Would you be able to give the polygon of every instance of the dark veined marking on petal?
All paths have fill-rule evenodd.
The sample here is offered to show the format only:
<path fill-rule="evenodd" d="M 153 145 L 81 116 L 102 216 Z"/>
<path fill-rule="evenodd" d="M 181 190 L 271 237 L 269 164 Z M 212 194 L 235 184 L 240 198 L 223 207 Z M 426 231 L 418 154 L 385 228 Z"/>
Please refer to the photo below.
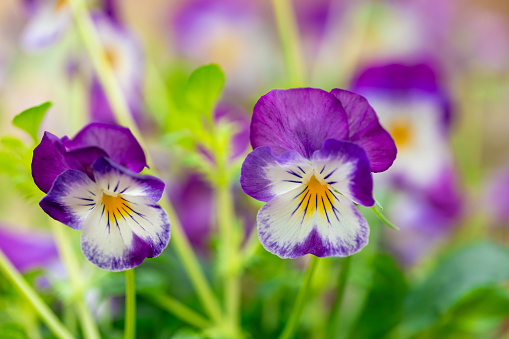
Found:
<path fill-rule="evenodd" d="M 302 179 L 302 176 L 298 174 L 291 170 L 287 170 L 286 172 L 297 177 Z"/>
<path fill-rule="evenodd" d="M 330 188 L 328 188 L 328 190 L 337 201 L 340 202 L 336 195 L 334 194 Z"/>
<path fill-rule="evenodd" d="M 297 198 L 305 192 L 308 188 L 307 186 L 306 186 L 303 191 L 302 191 L 297 195 L 293 198 L 293 200 Z"/>
<path fill-rule="evenodd" d="M 337 181 L 330 181 L 332 182 L 327 182 L 327 184 L 332 185 L 337 183 Z"/>
<path fill-rule="evenodd" d="M 331 224 L 330 221 L 329 217 L 328 216 L 327 209 L 324 202 L 323 196 L 321 196 L 321 199 L 324 210 L 328 223 Z"/>
<path fill-rule="evenodd" d="M 333 212 L 336 217 L 337 220 L 340 221 L 338 215 L 337 217 L 336 210 L 337 210 L 332 202 L 329 197 L 326 191 L 325 194 L 332 208 Z"/>
<path fill-rule="evenodd" d="M 94 202 L 94 200 L 89 198 L 75 197 L 76 198 L 80 200 L 88 201 L 93 202 Z"/>
<path fill-rule="evenodd" d="M 101 219 L 103 217 L 105 210 L 105 205 L 103 204 L 102 203 L 103 207 L 101 215 Z"/>
<path fill-rule="evenodd" d="M 283 180 L 284 182 L 299 183 L 299 184 L 303 182 L 301 181 L 287 180 Z"/>
<path fill-rule="evenodd" d="M 107 223 L 108 233 L 110 233 L 110 216 L 109 218 L 110 213 L 108 209 L 107 214 Z"/>
<path fill-rule="evenodd" d="M 148 222 L 153 225 L 152 220 L 151 222 L 148 218 L 147 219 L 145 215 L 134 210 L 129 206 L 125 206 L 128 208 L 133 212 L 139 216 L 144 219 Z"/>
<path fill-rule="evenodd" d="M 124 193 L 130 186 L 128 186 L 120 192 L 118 193 L 120 194 Z"/>
<path fill-rule="evenodd" d="M 92 192 L 93 191 L 88 190 L 87 191 L 94 196 L 95 196 L 97 195 Z"/>
<path fill-rule="evenodd" d="M 130 201 L 126 199 L 122 196 L 121 195 L 121 199 L 130 204 L 137 205 L 137 203 Z"/>
<path fill-rule="evenodd" d="M 118 207 L 117 206 L 117 210 L 124 220 L 127 221 L 127 220 Z M 130 215 L 127 213 L 127 212 L 126 210 L 126 214 Z"/>
<path fill-rule="evenodd" d="M 303 223 L 304 219 L 306 216 L 309 205 L 309 203 L 311 199 L 311 194 L 310 194 L 305 208 L 304 211 L 301 222 L 301 224 Z"/>
<path fill-rule="evenodd" d="M 291 216 L 293 216 L 298 209 L 299 209 L 307 195 L 309 194 L 309 190 L 303 197 L 298 205 L 292 213 Z"/>
<path fill-rule="evenodd" d="M 304 170 L 299 166 L 296 167 L 304 174 L 306 174 Z"/>
<path fill-rule="evenodd" d="M 318 194 L 316 194 L 315 197 L 315 211 L 319 210 L 318 209 Z"/>
<path fill-rule="evenodd" d="M 325 169 L 326 165 L 325 163 L 322 169 L 321 168 L 320 174 L 322 174 Z"/>
<path fill-rule="evenodd" d="M 337 168 L 333 170 L 323 178 L 325 180 L 329 178 L 335 171 L 337 171 L 338 168 Z"/>
<path fill-rule="evenodd" d="M 109 180 L 107 184 L 107 189 L 110 190 L 110 185 Z"/>
<path fill-rule="evenodd" d="M 130 218 L 144 230 L 146 229 L 135 219 L 133 215 L 132 215 L 126 210 L 125 209 L 123 206 L 122 208 Z"/>
<path fill-rule="evenodd" d="M 90 206 L 94 206 L 97 204 L 93 203 L 89 203 L 91 204 L 78 204 L 78 206 L 85 206 L 83 207 Z"/>
<path fill-rule="evenodd" d="M 118 181 L 113 191 L 114 192 L 116 192 L 120 183 L 120 181 Z"/>

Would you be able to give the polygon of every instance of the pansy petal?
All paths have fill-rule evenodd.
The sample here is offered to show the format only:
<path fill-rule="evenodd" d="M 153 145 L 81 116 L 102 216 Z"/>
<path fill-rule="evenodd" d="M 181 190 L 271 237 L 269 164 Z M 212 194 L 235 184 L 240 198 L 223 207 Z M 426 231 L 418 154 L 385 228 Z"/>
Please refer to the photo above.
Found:
<path fill-rule="evenodd" d="M 71 151 L 89 147 L 97 147 L 105 151 L 112 160 L 121 165 L 137 173 L 147 166 L 145 156 L 142 148 L 129 129 L 119 126 L 100 123 L 91 123 L 84 128 L 71 140 L 65 140 L 64 145 Z"/>
<path fill-rule="evenodd" d="M 93 165 L 93 169 L 96 183 L 102 188 L 106 189 L 112 193 L 133 196 L 143 196 L 148 197 L 151 201 L 155 203 L 161 199 L 165 185 L 163 181 L 155 177 L 147 175 L 141 175 L 133 172 L 123 167 L 118 165 L 109 159 L 104 157 L 97 160 Z"/>
<path fill-rule="evenodd" d="M 170 237 L 170 222 L 165 211 L 150 199 L 145 197 L 135 197 L 125 196 L 122 205 L 118 209 L 110 211 L 106 208 L 97 208 L 92 211 L 84 223 L 81 239 L 81 248 L 87 259 L 100 268 L 110 271 L 122 271 L 138 266 L 145 258 L 158 256 L 168 244 Z"/>
<path fill-rule="evenodd" d="M 249 153 L 242 165 L 240 183 L 244 192 L 254 198 L 261 201 L 269 201 L 275 196 L 289 191 L 301 185 L 306 175 L 311 169 L 311 165 L 309 161 L 294 151 L 285 152 L 278 157 L 275 156 L 270 146 L 262 146 Z"/>
<path fill-rule="evenodd" d="M 300 193 L 301 187 L 284 194 L 277 196 L 269 202 L 259 211 L 257 219 L 259 239 L 266 250 L 282 258 L 296 258 L 310 253 L 319 257 L 334 256 L 349 256 L 359 251 L 368 243 L 369 229 L 366 221 L 351 201 L 345 197 L 329 190 L 305 194 Z"/>
<path fill-rule="evenodd" d="M 351 142 L 328 139 L 324 143 L 322 148 L 313 154 L 313 167 L 319 174 L 324 181 L 326 183 L 354 202 L 366 206 L 373 206 L 375 202 L 372 195 L 373 187 L 373 183 L 369 161 L 363 148 Z"/>
<path fill-rule="evenodd" d="M 65 150 L 59 138 L 49 132 L 45 132 L 40 144 L 34 149 L 32 162 L 31 166 L 33 179 L 35 183 L 43 192 L 47 193 L 50 189 L 57 176 L 67 170 L 72 168 L 67 161 L 65 157 Z M 51 167 L 47 165 L 51 163 Z"/>
<path fill-rule="evenodd" d="M 83 172 L 76 170 L 70 169 L 59 175 L 48 193 L 39 203 L 41 207 L 48 215 L 57 220 L 74 229 L 81 229 L 84 221 L 88 215 L 95 207 L 101 193 L 96 184 Z"/>
<path fill-rule="evenodd" d="M 275 155 L 280 155 L 287 151 L 294 150 L 304 157 L 309 159 L 314 151 L 320 149 L 324 140 L 331 138 L 342 140 L 349 140 L 348 119 L 341 103 L 331 94 L 323 90 L 310 88 L 298 88 L 285 90 L 273 90 L 259 99 L 254 108 L 251 126 L 251 141 L 253 148 L 264 146 L 271 146 Z"/>
<path fill-rule="evenodd" d="M 371 164 L 371 170 L 374 172 L 382 172 L 388 169 L 395 160 L 397 151 L 396 146 L 392 137 L 380 124 L 375 112 L 366 99 L 362 96 L 352 92 L 340 89 L 334 89 L 330 92 L 342 103 L 348 117 L 349 131 L 350 142 L 351 141 L 361 146 L 366 152 Z"/>
<path fill-rule="evenodd" d="M 37 51 L 49 46 L 63 36 L 71 22 L 72 16 L 68 6 L 65 1 L 45 1 L 39 6 L 23 31 L 21 38 L 21 44 L 24 49 L 28 51 Z"/>

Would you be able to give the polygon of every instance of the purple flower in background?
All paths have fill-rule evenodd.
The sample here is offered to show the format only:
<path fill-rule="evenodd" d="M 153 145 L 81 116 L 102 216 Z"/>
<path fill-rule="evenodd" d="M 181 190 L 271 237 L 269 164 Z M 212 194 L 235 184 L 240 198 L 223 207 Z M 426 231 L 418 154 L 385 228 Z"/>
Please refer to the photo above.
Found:
<path fill-rule="evenodd" d="M 509 163 L 495 171 L 490 177 L 490 179 L 486 185 L 485 197 L 482 201 L 488 202 L 486 209 L 492 217 L 495 224 L 507 226 L 509 219 Z"/>
<path fill-rule="evenodd" d="M 21 36 L 21 44 L 24 49 L 28 51 L 36 51 L 44 49 L 59 40 L 64 35 L 72 20 L 72 15 L 67 0 L 36 0 L 32 1 L 24 1 L 30 15 L 30 18 Z"/>
<path fill-rule="evenodd" d="M 176 51 L 187 60 L 197 64 L 218 63 L 224 70 L 228 79 L 226 91 L 235 96 L 242 95 L 246 96 L 260 88 L 264 83 L 278 75 L 279 66 L 274 56 L 277 52 L 277 40 L 269 38 L 274 36 L 274 28 L 265 20 L 263 2 L 248 0 L 192 0 L 180 2 L 177 6 L 171 7 L 171 14 L 169 18 L 170 32 L 173 32 Z"/>
<path fill-rule="evenodd" d="M 391 241 L 407 265 L 413 263 L 436 243 L 443 239 L 461 215 L 462 201 L 453 159 L 449 143 L 449 131 L 451 123 L 451 102 L 448 94 L 444 89 L 436 72 L 431 63 L 419 63 L 411 65 L 396 63 L 385 63 L 365 68 L 354 78 L 352 89 L 366 96 L 377 111 L 381 122 L 392 135 L 398 148 L 398 157 L 389 171 L 375 177 L 377 184 L 397 191 L 393 204 L 388 208 L 392 220 L 401 227 L 400 237 Z"/>
<path fill-rule="evenodd" d="M 142 115 L 141 108 L 142 104 L 141 93 L 141 89 L 143 78 L 144 59 L 142 49 L 139 42 L 131 32 L 114 16 L 95 13 L 93 19 L 104 49 L 104 57 L 113 71 L 123 92 L 133 116 L 138 123 L 142 123 Z M 104 92 L 97 76 L 94 76 L 90 84 L 89 112 L 93 121 L 108 123 L 115 123 L 116 121 L 105 93 Z"/>
<path fill-rule="evenodd" d="M 335 89 L 329 93 L 320 89 L 300 88 L 287 90 L 274 90 L 263 96 L 255 105 L 251 126 L 251 143 L 254 149 L 247 157 L 242 166 L 240 182 L 245 193 L 258 200 L 268 202 L 258 213 L 257 224 L 260 241 L 268 251 L 283 258 L 295 258 L 309 253 L 320 257 L 331 256 L 348 256 L 361 250 L 368 243 L 369 227 L 353 203 L 369 206 L 374 205 L 371 172 L 382 172 L 390 167 L 396 156 L 396 148 L 391 137 L 379 124 L 376 114 L 364 97 L 348 91 Z"/>
<path fill-rule="evenodd" d="M 166 213 L 157 203 L 164 192 L 164 183 L 156 177 L 136 174 L 146 166 L 143 150 L 127 128 L 96 123 L 87 126 L 71 140 L 65 137 L 60 139 L 47 132 L 40 144 L 34 151 L 32 166 L 32 174 L 37 185 L 48 194 L 40 201 L 40 206 L 48 215 L 74 229 L 82 230 L 81 246 L 86 258 L 100 268 L 111 271 L 122 271 L 138 266 L 145 258 L 158 256 L 167 245 L 170 237 L 170 222 Z"/>
<path fill-rule="evenodd" d="M 24 272 L 29 271 L 35 268 L 45 267 L 58 260 L 58 253 L 56 245 L 52 237 L 48 234 L 17 228 L 15 230 L 12 228 L 0 227 L 0 248 L 10 261 L 19 271 Z"/>

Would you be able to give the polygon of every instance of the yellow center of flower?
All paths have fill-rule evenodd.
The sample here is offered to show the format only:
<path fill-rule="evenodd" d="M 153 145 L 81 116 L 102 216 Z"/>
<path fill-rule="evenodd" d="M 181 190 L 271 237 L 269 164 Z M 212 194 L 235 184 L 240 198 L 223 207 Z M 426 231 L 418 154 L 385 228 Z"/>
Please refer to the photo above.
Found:
<path fill-rule="evenodd" d="M 316 178 L 315 174 L 312 174 L 306 186 L 306 187 L 300 196 L 300 204 L 297 210 L 294 214 L 302 216 L 303 220 L 312 217 L 315 212 L 318 212 L 320 216 L 326 218 L 330 217 L 329 213 L 333 213 L 333 206 L 332 204 L 334 197 L 327 184 L 321 180 Z"/>
<path fill-rule="evenodd" d="M 412 127 L 409 121 L 402 119 L 400 119 L 395 121 L 390 124 L 388 129 L 394 140 L 398 148 L 403 148 L 407 146 L 411 143 L 413 138 Z"/>
<path fill-rule="evenodd" d="M 104 204 L 104 213 L 108 219 L 110 224 L 115 224 L 119 218 L 123 218 L 128 217 L 131 210 L 131 208 L 128 202 L 121 195 L 113 193 L 109 193 L 103 192 L 102 201 L 103 206 Z"/>

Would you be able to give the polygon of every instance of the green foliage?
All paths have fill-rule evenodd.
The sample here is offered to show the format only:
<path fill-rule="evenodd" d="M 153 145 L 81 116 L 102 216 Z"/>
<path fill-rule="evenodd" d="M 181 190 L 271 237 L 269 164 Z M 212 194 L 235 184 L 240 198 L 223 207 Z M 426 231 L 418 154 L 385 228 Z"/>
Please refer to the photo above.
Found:
<path fill-rule="evenodd" d="M 15 116 L 12 122 L 13 125 L 25 131 L 33 138 L 34 142 L 38 142 L 38 135 L 39 127 L 47 111 L 51 107 L 52 103 L 50 102 L 46 102 L 40 105 L 35 106 L 25 110 L 19 114 Z"/>
<path fill-rule="evenodd" d="M 387 255 L 383 255 L 379 254 L 374 257 L 372 264 L 372 268 L 374 272 L 373 279 L 373 284 L 368 296 L 364 307 L 358 319 L 351 332 L 350 338 L 381 338 L 388 334 L 401 320 L 402 314 L 403 301 L 408 288 L 404 275 L 391 257 Z"/>
<path fill-rule="evenodd" d="M 187 100 L 189 104 L 193 109 L 202 114 L 211 118 L 213 113 L 213 108 L 220 97 L 225 80 L 224 74 L 219 66 L 215 64 L 209 64 L 196 69 L 190 76 L 188 80 L 186 91 Z"/>
<path fill-rule="evenodd" d="M 406 337 L 425 332 L 435 326 L 440 321 L 444 322 L 447 317 L 451 317 L 455 314 L 470 314 L 470 318 L 485 314 L 494 313 L 498 314 L 507 312 L 506 297 L 496 293 L 489 296 L 492 300 L 496 299 L 496 303 L 490 304 L 478 296 L 487 291 L 491 291 L 499 285 L 509 279 L 509 249 L 491 242 L 483 242 L 474 244 L 453 253 L 446 257 L 430 274 L 426 279 L 409 293 L 404 306 L 404 325 L 402 330 Z"/>

